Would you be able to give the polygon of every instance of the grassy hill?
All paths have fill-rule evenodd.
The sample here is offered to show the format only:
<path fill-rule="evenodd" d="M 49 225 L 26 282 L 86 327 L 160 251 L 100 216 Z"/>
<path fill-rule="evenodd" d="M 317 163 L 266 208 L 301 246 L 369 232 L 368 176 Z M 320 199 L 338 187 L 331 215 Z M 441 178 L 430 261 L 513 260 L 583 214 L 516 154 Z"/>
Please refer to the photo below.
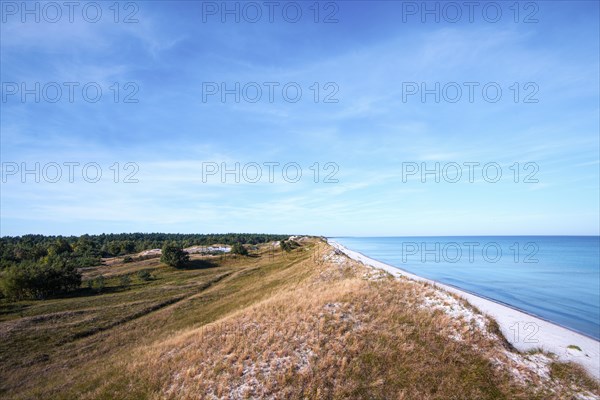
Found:
<path fill-rule="evenodd" d="M 505 399 L 594 398 L 600 394 L 598 385 L 574 365 L 558 364 L 551 355 L 541 353 L 521 354 L 510 348 L 500 335 L 494 323 L 462 301 L 431 286 L 403 279 L 397 280 L 380 271 L 374 271 L 343 256 L 318 239 L 308 239 L 291 252 L 275 251 L 270 244 L 259 245 L 248 257 L 231 255 L 213 256 L 194 255 L 186 269 L 174 269 L 161 264 L 157 258 L 131 262 L 115 259 L 84 271 L 84 288 L 71 297 L 40 301 L 0 302 L 0 397 L 14 399 L 190 399 L 299 398 L 322 399 Z M 101 275 L 104 284 L 95 285 Z"/>

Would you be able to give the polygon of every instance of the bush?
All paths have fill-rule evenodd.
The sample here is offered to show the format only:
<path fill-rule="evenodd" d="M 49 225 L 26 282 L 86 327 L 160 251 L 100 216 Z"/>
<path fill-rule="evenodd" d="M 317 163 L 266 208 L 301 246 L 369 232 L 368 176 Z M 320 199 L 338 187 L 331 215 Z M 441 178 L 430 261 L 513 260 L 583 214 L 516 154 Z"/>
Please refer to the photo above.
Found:
<path fill-rule="evenodd" d="M 102 260 L 98 257 L 93 257 L 81 256 L 76 259 L 77 264 L 79 268 L 82 268 L 95 266 L 100 264 Z"/>
<path fill-rule="evenodd" d="M 284 251 L 289 252 L 295 248 L 300 247 L 300 244 L 293 240 L 283 240 L 279 243 L 281 247 Z"/>
<path fill-rule="evenodd" d="M 248 250 L 239 242 L 232 245 L 231 251 L 233 254 L 237 254 L 245 256 L 249 255 L 248 254 Z"/>
<path fill-rule="evenodd" d="M 170 244 L 165 244 L 162 249 L 160 261 L 172 267 L 179 268 L 184 267 L 185 263 L 189 261 L 189 254 L 180 247 L 176 245 Z"/>
<path fill-rule="evenodd" d="M 99 293 L 100 292 L 104 289 L 105 285 L 105 280 L 104 276 L 100 275 L 93 280 L 93 284 L 92 287 L 96 289 Z"/>
<path fill-rule="evenodd" d="M 148 281 L 152 279 L 152 277 L 151 273 L 147 270 L 141 270 L 137 272 L 137 276 L 139 280 L 144 281 Z"/>
<path fill-rule="evenodd" d="M 133 258 L 129 256 L 125 256 L 127 257 L 124 257 L 122 262 L 125 263 L 129 263 L 133 262 Z"/>
<path fill-rule="evenodd" d="M 0 278 L 0 289 L 5 297 L 16 300 L 28 298 L 42 299 L 47 297 L 64 293 L 75 290 L 81 286 L 81 275 L 74 266 L 59 257 L 50 257 L 46 264 L 36 263 L 23 263 L 9 268 L 5 270 Z"/>
<path fill-rule="evenodd" d="M 0 278 L 0 290 L 4 296 L 12 300 L 18 300 L 27 297 L 28 293 L 28 284 L 31 279 L 28 276 L 27 272 L 25 271 L 25 267 L 13 266 L 4 270 L 3 274 Z"/>
<path fill-rule="evenodd" d="M 97 277 L 96 278 L 87 280 L 87 287 L 92 290 L 97 290 L 95 291 L 100 292 L 104 289 L 105 285 L 105 280 L 104 276 L 101 275 Z"/>
<path fill-rule="evenodd" d="M 131 283 L 131 279 L 129 275 L 122 275 L 119 280 L 120 284 L 120 286 L 127 288 L 129 287 Z"/>

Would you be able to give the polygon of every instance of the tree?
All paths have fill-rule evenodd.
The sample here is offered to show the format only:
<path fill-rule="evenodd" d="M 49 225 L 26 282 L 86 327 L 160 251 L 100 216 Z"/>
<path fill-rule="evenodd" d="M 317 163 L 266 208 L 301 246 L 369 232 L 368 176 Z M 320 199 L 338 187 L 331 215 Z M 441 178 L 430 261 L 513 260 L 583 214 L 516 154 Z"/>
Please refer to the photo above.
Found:
<path fill-rule="evenodd" d="M 163 246 L 160 261 L 172 267 L 179 268 L 183 267 L 185 263 L 189 261 L 189 254 L 180 247 L 176 245 L 167 243 Z"/>
<path fill-rule="evenodd" d="M 27 298 L 42 299 L 76 290 L 81 285 L 81 275 L 76 268 L 65 259 L 58 256 L 52 256 L 47 263 L 33 262 L 26 262 L 6 269 L 0 277 L 0 289 L 7 298 L 17 300 Z"/>
<path fill-rule="evenodd" d="M 14 267 L 7 268 L 0 277 L 0 290 L 3 294 L 6 297 L 13 300 L 19 300 L 28 296 L 28 286 L 30 280 L 24 267 L 18 268 L 20 267 L 12 266 Z"/>
<path fill-rule="evenodd" d="M 49 246 L 48 251 L 49 255 L 60 255 L 66 253 L 72 253 L 73 251 L 72 247 L 71 246 L 65 239 L 62 238 L 58 238 L 54 243 Z"/>
<path fill-rule="evenodd" d="M 237 254 L 241 255 L 246 256 L 248 255 L 248 251 L 241 243 L 237 242 L 232 245 L 231 251 L 233 254 Z"/>

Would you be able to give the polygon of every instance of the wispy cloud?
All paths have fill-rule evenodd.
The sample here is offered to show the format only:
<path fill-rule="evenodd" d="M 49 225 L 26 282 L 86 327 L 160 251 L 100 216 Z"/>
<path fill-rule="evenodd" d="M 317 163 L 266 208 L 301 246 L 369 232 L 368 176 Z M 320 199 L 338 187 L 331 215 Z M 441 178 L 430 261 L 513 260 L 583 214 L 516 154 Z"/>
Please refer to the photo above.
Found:
<path fill-rule="evenodd" d="M 95 162 L 103 165 L 103 180 L 93 185 L 79 177 L 75 183 L 39 184 L 12 179 L 1 185 L 2 235 L 35 232 L 62 233 L 113 230 L 226 231 L 252 230 L 365 235 L 391 234 L 598 233 L 598 91 L 598 22 L 592 12 L 578 15 L 578 24 L 562 17 L 574 11 L 570 4 L 553 2 L 538 24 L 490 23 L 467 24 L 398 24 L 396 2 L 387 2 L 372 10 L 374 21 L 365 21 L 358 2 L 349 3 L 339 24 L 290 23 L 202 23 L 197 2 L 143 2 L 134 24 L 115 23 L 109 18 L 96 23 L 23 24 L 15 21 L 2 25 L 2 82 L 97 81 L 104 89 L 102 101 L 21 102 L 17 95 L 1 106 L 2 162 L 33 163 Z M 207 182 L 202 178 L 202 165 L 207 162 L 228 165 L 272 162 L 301 164 L 303 177 L 298 183 L 234 181 L 230 176 L 222 183 L 220 174 Z M 401 166 L 405 163 L 499 163 L 504 174 L 498 183 L 490 184 L 480 174 L 471 182 L 422 183 L 419 174 L 403 179 Z M 226 83 L 229 87 L 250 82 L 277 82 L 276 100 L 270 103 L 266 90 L 260 102 L 222 100 L 219 95 L 203 102 L 202 82 Z M 425 83 L 428 88 L 454 81 L 464 88 L 463 99 L 456 103 L 416 95 L 405 101 L 403 82 Z M 139 166 L 136 184 L 114 183 L 110 166 L 132 162 Z M 512 167 L 518 162 L 521 169 L 526 162 L 537 163 L 539 184 L 515 183 Z M 137 83 L 137 104 L 113 100 L 112 84 Z M 290 81 L 302 86 L 302 99 L 295 103 L 283 100 L 281 88 Z M 482 97 L 481 88 L 487 82 L 496 82 L 503 90 L 501 101 L 489 102 Z M 526 82 L 538 85 L 537 103 L 523 103 Z M 323 183 L 328 162 L 337 165 L 336 183 Z M 478 82 L 475 101 L 468 102 L 464 82 Z M 323 102 L 328 82 L 336 84 L 335 103 Z M 315 164 L 320 175 L 314 182 Z"/>

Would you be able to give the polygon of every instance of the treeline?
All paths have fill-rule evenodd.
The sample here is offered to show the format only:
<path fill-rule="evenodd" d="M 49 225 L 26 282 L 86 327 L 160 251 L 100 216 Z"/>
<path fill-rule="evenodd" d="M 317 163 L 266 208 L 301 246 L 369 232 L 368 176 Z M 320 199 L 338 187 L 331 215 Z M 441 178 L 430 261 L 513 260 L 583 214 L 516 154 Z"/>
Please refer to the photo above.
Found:
<path fill-rule="evenodd" d="M 11 298 L 43 298 L 76 289 L 81 285 L 81 276 L 77 269 L 100 264 L 101 257 L 111 257 L 140 252 L 148 249 L 161 248 L 166 244 L 183 247 L 210 245 L 218 243 L 232 245 L 237 243 L 254 245 L 271 241 L 284 240 L 289 235 L 249 234 L 177 234 L 155 233 L 126 233 L 120 234 L 85 235 L 64 237 L 60 236 L 28 235 L 13 237 L 0 237 L 0 295 Z"/>
<path fill-rule="evenodd" d="M 12 265 L 28 260 L 37 261 L 52 253 L 69 253 L 81 267 L 98 264 L 100 257 L 111 257 L 140 252 L 148 249 L 161 248 L 167 243 L 174 244 L 183 248 L 198 245 L 210 245 L 219 243 L 231 245 L 238 243 L 255 245 L 261 243 L 286 239 L 290 235 L 250 234 L 177 234 L 155 233 L 125 233 L 119 234 L 86 235 L 65 237 L 61 236 L 28 235 L 13 237 L 0 237 L 0 268 Z"/>
<path fill-rule="evenodd" d="M 81 283 L 81 275 L 78 270 L 78 266 L 87 266 L 96 264 L 100 259 L 83 252 L 83 247 L 76 253 L 68 241 L 63 238 L 56 238 L 47 242 L 33 243 L 28 241 L 24 242 L 8 243 L 2 242 L 2 254 L 0 274 L 0 294 L 11 299 L 34 298 L 44 298 L 77 289 Z"/>

